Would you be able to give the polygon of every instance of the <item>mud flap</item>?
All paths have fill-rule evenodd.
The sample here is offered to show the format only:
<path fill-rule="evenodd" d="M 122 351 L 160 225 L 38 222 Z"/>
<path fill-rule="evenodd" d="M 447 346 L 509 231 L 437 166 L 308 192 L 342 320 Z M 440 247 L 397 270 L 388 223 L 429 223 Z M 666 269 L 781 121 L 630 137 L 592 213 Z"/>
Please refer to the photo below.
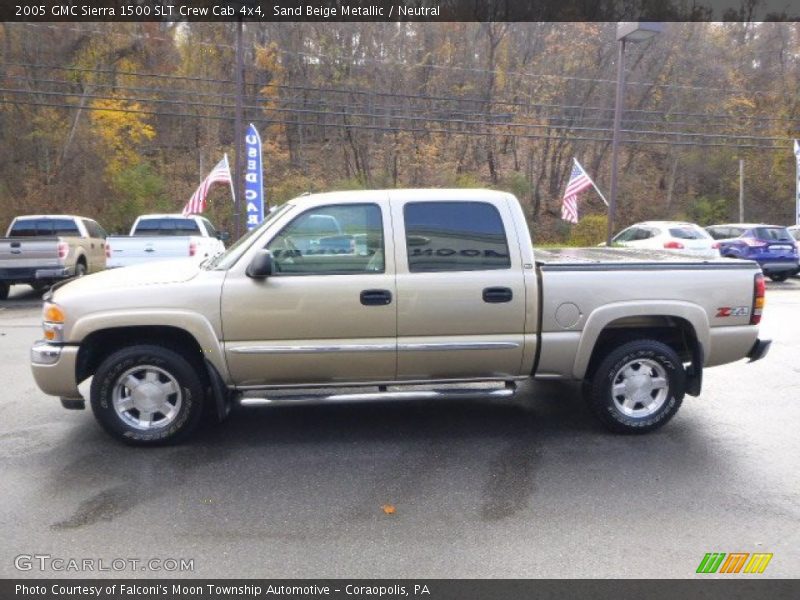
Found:
<path fill-rule="evenodd" d="M 692 352 L 692 359 L 691 364 L 687 370 L 686 376 L 686 394 L 696 397 L 700 395 L 702 387 L 702 382 L 704 358 L 703 350 L 700 344 L 696 343 Z"/>
<path fill-rule="evenodd" d="M 210 385 L 216 411 L 217 420 L 221 423 L 229 416 L 232 406 L 232 395 L 225 384 L 220 375 L 212 363 L 205 359 L 204 360 L 209 377 Z"/>

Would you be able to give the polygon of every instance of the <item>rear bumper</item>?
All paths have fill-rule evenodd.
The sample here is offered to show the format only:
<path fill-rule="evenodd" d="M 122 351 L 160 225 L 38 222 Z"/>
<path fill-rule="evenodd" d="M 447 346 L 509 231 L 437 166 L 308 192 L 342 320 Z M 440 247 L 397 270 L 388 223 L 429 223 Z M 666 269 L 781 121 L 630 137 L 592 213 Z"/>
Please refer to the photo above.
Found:
<path fill-rule="evenodd" d="M 49 280 L 55 280 L 64 279 L 72 276 L 73 272 L 71 268 L 57 266 L 59 267 L 44 267 L 8 268 L 0 269 L 0 281 L 6 281 L 10 283 L 21 282 L 19 283 Z"/>
<path fill-rule="evenodd" d="M 765 340 L 757 339 L 750 350 L 747 355 L 749 362 L 753 362 L 759 360 L 765 356 L 768 352 L 772 342 L 771 340 Z"/>
<path fill-rule="evenodd" d="M 763 272 L 766 274 L 772 273 L 795 272 L 798 268 L 798 260 L 787 260 L 785 261 L 769 261 L 759 262 Z"/>
<path fill-rule="evenodd" d="M 37 385 L 45 394 L 68 398 L 80 398 L 76 380 L 76 368 L 79 346 L 61 346 L 38 340 L 31 349 L 31 366 L 34 379 Z"/>

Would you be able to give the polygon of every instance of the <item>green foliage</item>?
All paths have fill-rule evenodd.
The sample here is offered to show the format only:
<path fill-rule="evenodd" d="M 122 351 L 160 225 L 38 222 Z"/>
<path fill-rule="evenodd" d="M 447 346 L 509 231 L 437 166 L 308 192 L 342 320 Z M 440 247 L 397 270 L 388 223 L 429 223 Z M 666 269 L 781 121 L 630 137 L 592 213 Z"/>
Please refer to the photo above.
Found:
<path fill-rule="evenodd" d="M 506 190 L 515 195 L 519 199 L 523 199 L 529 196 L 532 191 L 532 186 L 529 180 L 525 176 L 524 174 L 518 171 L 513 171 L 501 182 L 501 189 Z"/>
<path fill-rule="evenodd" d="M 316 189 L 314 180 L 307 176 L 302 174 L 291 174 L 277 181 L 273 182 L 268 179 L 265 180 L 265 193 L 267 202 L 270 207 L 282 204 L 289 200 L 298 196 L 303 193 L 307 192 L 322 191 Z"/>
<path fill-rule="evenodd" d="M 457 174 L 453 177 L 451 185 L 455 188 L 480 188 L 487 187 L 479 178 L 476 174 L 469 172 L 463 172 Z"/>
<path fill-rule="evenodd" d="M 356 176 L 348 178 L 343 178 L 332 182 L 327 189 L 334 191 L 342 191 L 363 189 L 367 189 L 367 184 L 360 176 Z"/>
<path fill-rule="evenodd" d="M 581 247 L 590 246 L 595 246 L 605 240 L 607 235 L 607 215 L 601 215 L 593 214 L 585 216 L 579 220 L 578 224 L 572 226 L 568 241 L 568 245 Z"/>
<path fill-rule="evenodd" d="M 688 208 L 687 213 L 690 220 L 702 226 L 705 226 L 729 220 L 728 214 L 728 210 L 729 201 L 725 198 L 717 196 L 704 196 L 696 199 Z"/>
<path fill-rule="evenodd" d="M 111 184 L 114 195 L 108 204 L 105 213 L 105 222 L 111 231 L 126 232 L 137 216 L 145 213 L 156 212 L 171 212 L 175 210 L 174 204 L 166 197 L 164 181 L 149 164 L 142 163 L 122 170 L 114 175 Z"/>

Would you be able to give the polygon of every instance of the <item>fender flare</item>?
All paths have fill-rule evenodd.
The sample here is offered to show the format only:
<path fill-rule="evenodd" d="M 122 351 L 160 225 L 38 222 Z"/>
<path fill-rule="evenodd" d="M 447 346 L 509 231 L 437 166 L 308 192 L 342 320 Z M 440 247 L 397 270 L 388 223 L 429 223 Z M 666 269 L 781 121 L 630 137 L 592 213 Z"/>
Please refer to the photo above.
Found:
<path fill-rule="evenodd" d="M 689 302 L 677 301 L 665 301 L 642 303 L 638 301 L 623 302 L 608 304 L 595 309 L 587 318 L 580 339 L 573 367 L 573 375 L 575 379 L 583 379 L 585 375 L 598 339 L 603 331 L 614 321 L 628 317 L 669 317 L 680 318 L 688 322 L 693 328 L 699 347 L 701 357 L 706 355 L 710 337 L 710 326 L 706 312 L 701 306 Z"/>
<path fill-rule="evenodd" d="M 214 328 L 207 318 L 197 312 L 175 309 L 168 309 L 156 311 L 146 310 L 105 311 L 88 314 L 78 320 L 67 334 L 71 340 L 82 341 L 91 334 L 104 330 L 131 327 L 170 327 L 183 330 L 194 338 L 202 349 L 204 357 L 214 368 L 223 381 L 229 381 L 229 373 L 222 346 Z"/>

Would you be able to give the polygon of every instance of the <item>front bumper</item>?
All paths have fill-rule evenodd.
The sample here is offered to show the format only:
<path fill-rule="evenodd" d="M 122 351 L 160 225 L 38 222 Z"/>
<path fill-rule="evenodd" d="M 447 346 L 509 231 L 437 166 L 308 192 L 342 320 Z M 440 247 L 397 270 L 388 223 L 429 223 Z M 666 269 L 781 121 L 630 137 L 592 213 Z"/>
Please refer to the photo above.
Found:
<path fill-rule="evenodd" d="M 81 398 L 76 379 L 76 367 L 79 347 L 75 346 L 53 344 L 46 341 L 37 341 L 31 349 L 31 366 L 34 379 L 37 385 L 45 394 L 67 398 L 77 399 Z"/>
<path fill-rule="evenodd" d="M 748 353 L 746 357 L 750 360 L 747 362 L 753 362 L 762 359 L 768 352 L 772 342 L 771 340 L 765 340 L 757 339 Z"/>

